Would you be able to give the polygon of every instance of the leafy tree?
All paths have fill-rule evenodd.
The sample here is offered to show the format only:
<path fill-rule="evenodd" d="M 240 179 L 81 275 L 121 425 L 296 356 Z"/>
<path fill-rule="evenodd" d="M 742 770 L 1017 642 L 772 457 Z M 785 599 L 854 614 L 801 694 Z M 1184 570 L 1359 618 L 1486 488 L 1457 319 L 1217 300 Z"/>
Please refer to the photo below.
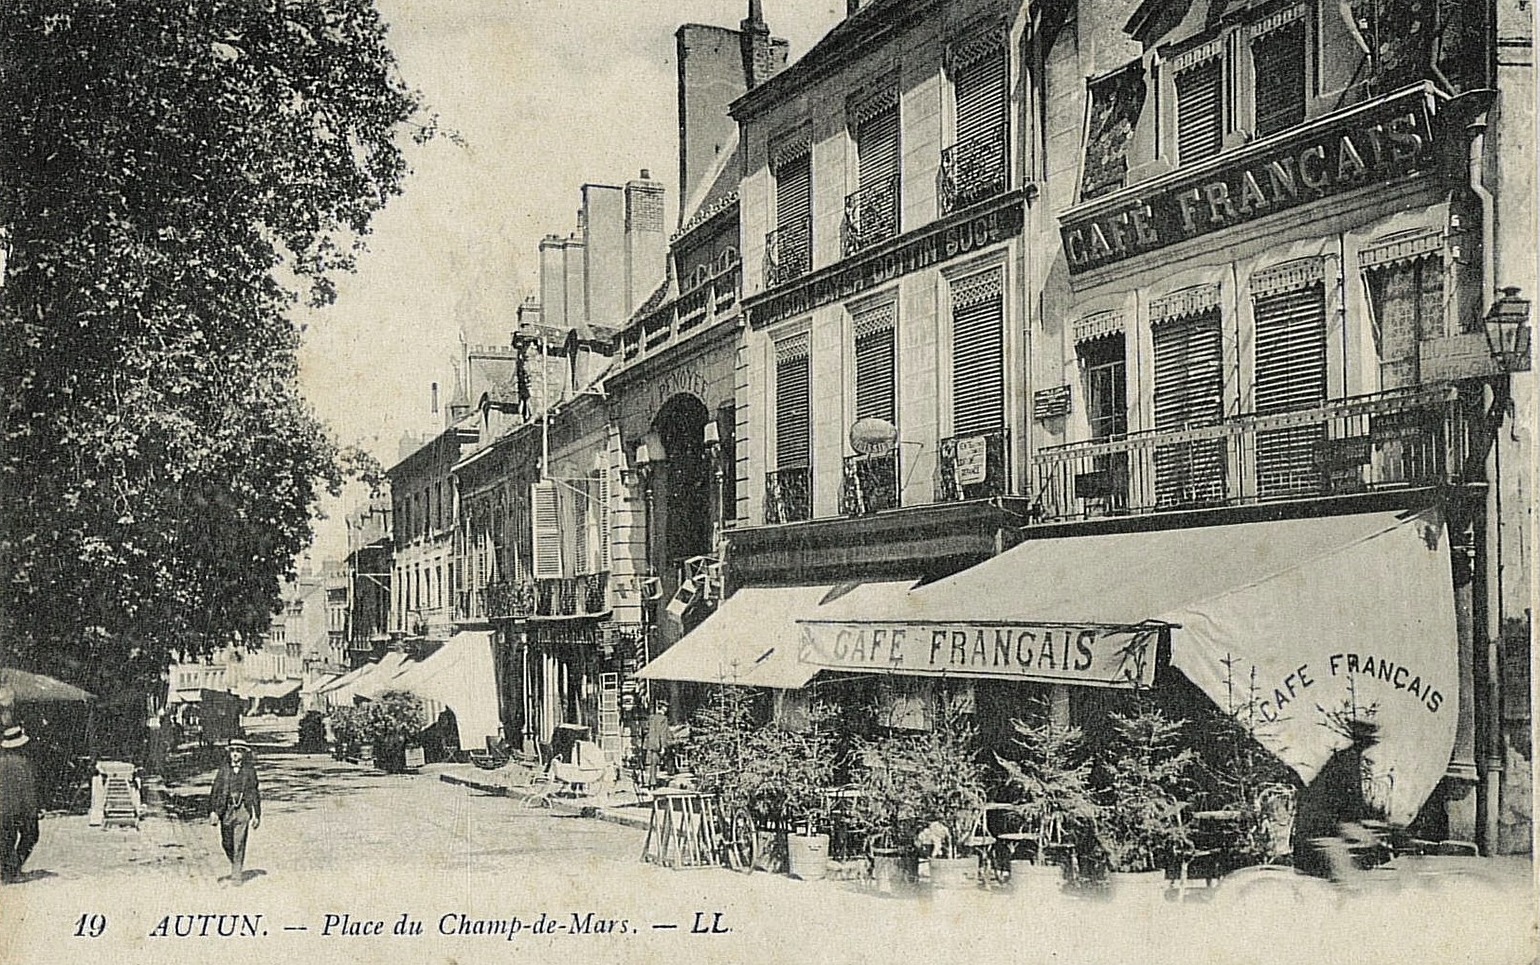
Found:
<path fill-rule="evenodd" d="M 1184 745 L 1183 732 L 1187 722 L 1169 718 L 1164 711 L 1140 694 L 1128 714 L 1110 714 L 1115 736 L 1102 767 L 1104 801 L 1098 833 L 1113 871 L 1138 872 L 1159 870 L 1175 862 L 1192 844 L 1184 818 L 1195 753 Z"/>
<path fill-rule="evenodd" d="M 0 15 L 0 231 L 6 258 L 0 317 L 0 660 L 58 674 L 101 690 L 128 679 L 153 680 L 168 659 L 256 639 L 264 632 L 293 557 L 308 544 L 310 515 L 322 488 L 335 489 L 352 466 L 297 393 L 295 306 L 330 302 L 336 272 L 349 270 L 375 213 L 400 189 L 407 171 L 401 140 L 434 133 L 413 123 L 419 99 L 401 80 L 372 0 L 11 0 Z"/>

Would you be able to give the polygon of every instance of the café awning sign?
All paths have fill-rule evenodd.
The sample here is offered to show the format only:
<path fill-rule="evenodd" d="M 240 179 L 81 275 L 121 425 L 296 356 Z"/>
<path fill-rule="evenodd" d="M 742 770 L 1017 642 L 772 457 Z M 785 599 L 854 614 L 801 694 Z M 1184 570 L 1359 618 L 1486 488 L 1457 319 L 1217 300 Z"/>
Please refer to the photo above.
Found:
<path fill-rule="evenodd" d="M 990 678 L 1124 688 L 1144 687 L 1152 684 L 1157 642 L 1168 625 L 1155 623 L 1126 626 L 1053 625 L 1000 622 L 864 621 L 813 620 L 802 620 L 799 662 L 821 668 L 846 671 Z"/>

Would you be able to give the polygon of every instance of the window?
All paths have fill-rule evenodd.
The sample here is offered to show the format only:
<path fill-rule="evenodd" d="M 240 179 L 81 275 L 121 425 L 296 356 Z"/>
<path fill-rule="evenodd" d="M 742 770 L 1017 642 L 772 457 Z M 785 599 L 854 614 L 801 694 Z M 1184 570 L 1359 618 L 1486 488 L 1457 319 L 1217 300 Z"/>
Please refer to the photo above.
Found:
<path fill-rule="evenodd" d="M 1190 164 L 1218 154 L 1221 149 L 1224 131 L 1222 46 L 1216 40 L 1199 50 L 1203 57 L 1184 69 L 1178 69 L 1175 75 L 1177 122 L 1178 162 L 1182 164 Z"/>
<path fill-rule="evenodd" d="M 1217 425 L 1223 416 L 1223 367 L 1221 324 L 1217 287 L 1205 286 L 1180 292 L 1152 304 L 1154 363 L 1154 428 L 1158 431 L 1185 430 Z M 1223 440 L 1202 438 L 1155 447 L 1156 501 L 1161 506 L 1214 502 L 1223 498 L 1225 492 Z"/>
<path fill-rule="evenodd" d="M 1270 268 L 1252 279 L 1255 326 L 1255 411 L 1262 416 L 1317 407 L 1326 399 L 1326 355 L 1325 310 L 1322 262 L 1314 258 Z M 1325 425 L 1317 424 L 1258 431 L 1256 445 L 1257 492 L 1264 497 L 1307 493 L 1319 490 L 1321 479 L 1316 463 Z"/>
<path fill-rule="evenodd" d="M 1081 186 L 1081 200 L 1088 200 L 1119 189 L 1125 185 L 1128 168 L 1128 148 L 1143 109 L 1146 95 L 1146 85 L 1142 62 L 1135 61 L 1108 75 L 1088 82 L 1088 112 Z"/>
<path fill-rule="evenodd" d="M 990 433 L 1004 428 L 1004 374 L 1003 269 L 997 268 L 960 279 L 952 284 L 952 432 L 958 436 Z"/>
<path fill-rule="evenodd" d="M 776 342 L 775 391 L 775 464 L 778 470 L 810 466 L 811 442 L 810 377 L 810 335 L 805 333 Z"/>
<path fill-rule="evenodd" d="M 1442 262 L 1433 251 L 1423 251 L 1412 257 L 1373 267 L 1366 272 L 1373 317 L 1372 335 L 1380 361 L 1380 382 L 1382 390 L 1419 384 L 1418 342 L 1422 339 L 1444 335 L 1444 291 Z"/>
<path fill-rule="evenodd" d="M 1007 140 L 1008 94 L 1008 66 L 1006 48 L 998 35 L 993 34 L 952 49 L 949 68 L 954 102 L 954 136 L 952 146 L 942 151 L 939 202 L 942 215 L 969 207 L 1005 191 L 1008 186 Z"/>
<path fill-rule="evenodd" d="M 891 302 L 856 313 L 853 318 L 855 373 L 855 419 L 876 418 L 891 422 L 896 422 L 895 383 L 895 304 Z"/>
<path fill-rule="evenodd" d="M 844 251 L 849 254 L 896 235 L 899 229 L 900 168 L 899 113 L 896 90 L 879 96 L 862 107 L 852 118 L 857 161 L 858 189 L 846 198 Z"/>
<path fill-rule="evenodd" d="M 1256 137 L 1264 137 L 1300 123 L 1305 119 L 1306 79 L 1305 20 L 1297 18 L 1266 30 L 1272 21 L 1265 22 L 1253 32 L 1252 47 L 1255 115 L 1253 128 Z"/>
<path fill-rule="evenodd" d="M 767 287 L 772 287 L 806 273 L 811 268 L 811 148 L 809 138 L 803 137 L 782 145 L 771 159 L 775 182 L 775 229 L 767 236 L 765 268 Z"/>
<path fill-rule="evenodd" d="M 1081 343 L 1076 347 L 1084 375 L 1087 415 L 1091 438 L 1099 440 L 1127 434 L 1126 348 L 1124 334 L 1120 331 Z"/>

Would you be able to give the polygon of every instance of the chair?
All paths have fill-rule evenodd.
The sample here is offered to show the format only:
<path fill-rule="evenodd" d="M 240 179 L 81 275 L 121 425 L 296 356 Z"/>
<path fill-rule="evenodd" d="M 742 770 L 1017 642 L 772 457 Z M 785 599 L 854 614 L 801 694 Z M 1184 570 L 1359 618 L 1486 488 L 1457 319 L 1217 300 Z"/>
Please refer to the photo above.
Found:
<path fill-rule="evenodd" d="M 486 740 L 486 746 L 484 751 L 473 750 L 469 752 L 470 761 L 478 768 L 486 770 L 494 770 L 507 764 L 511 757 L 505 743 L 500 737 L 488 736 Z"/>
<path fill-rule="evenodd" d="M 592 741 L 580 740 L 573 744 L 568 760 L 553 759 L 545 771 L 548 781 L 542 786 L 538 784 L 524 799 L 525 806 L 548 806 L 553 797 L 585 797 L 593 795 L 600 785 L 614 782 L 616 768 L 607 759 L 600 745 Z"/>

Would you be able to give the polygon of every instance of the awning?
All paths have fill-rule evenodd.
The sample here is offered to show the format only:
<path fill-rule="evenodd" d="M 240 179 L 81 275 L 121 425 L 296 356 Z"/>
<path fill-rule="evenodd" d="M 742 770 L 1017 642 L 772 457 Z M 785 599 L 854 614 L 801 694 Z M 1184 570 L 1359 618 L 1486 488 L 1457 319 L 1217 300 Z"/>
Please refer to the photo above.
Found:
<path fill-rule="evenodd" d="M 356 697 L 370 698 L 389 687 L 384 685 L 398 672 L 407 657 L 402 653 L 394 651 L 385 654 L 380 661 L 366 665 L 356 678 L 326 692 L 329 706 L 352 706 Z"/>
<path fill-rule="evenodd" d="M 285 698 L 301 690 L 301 681 L 296 679 L 287 679 L 283 681 L 264 682 L 259 684 L 252 695 L 261 699 L 280 699 Z"/>
<path fill-rule="evenodd" d="M 796 621 L 817 615 L 827 602 L 855 599 L 869 607 L 878 597 L 899 597 L 912 586 L 912 581 L 888 583 L 835 586 L 756 587 L 742 588 L 719 605 L 716 611 L 666 651 L 652 660 L 637 674 L 641 678 L 791 689 L 802 688 L 821 668 L 797 660 L 801 632 Z"/>
<path fill-rule="evenodd" d="M 94 695 L 82 689 L 51 677 L 14 668 L 0 668 L 0 690 L 9 691 L 15 703 L 21 704 L 57 702 L 85 702 L 95 699 Z"/>
<path fill-rule="evenodd" d="M 197 689 L 189 690 L 173 690 L 168 695 L 167 704 L 186 703 L 197 703 L 202 701 L 202 691 Z"/>
<path fill-rule="evenodd" d="M 994 645 L 998 634 L 1069 632 L 1069 650 L 1055 648 L 1054 673 L 1021 673 L 1027 678 L 1063 680 L 1064 656 L 1072 669 L 1087 661 L 1077 646 L 1091 634 L 1153 626 L 1172 627 L 1172 662 L 1224 709 L 1240 712 L 1254 686 L 1261 741 L 1309 782 L 1336 750 L 1346 747 L 1345 718 L 1374 721 L 1380 740 L 1368 756 L 1375 776 L 1373 792 L 1393 820 L 1409 822 L 1445 771 L 1454 740 L 1458 710 L 1458 657 L 1449 549 L 1441 515 L 1428 510 L 1259 522 L 1207 527 L 1031 540 L 970 569 L 907 594 L 905 600 L 879 616 L 840 603 L 820 610 L 817 620 L 803 625 L 811 643 L 803 659 L 822 663 L 839 627 L 866 632 L 903 630 L 915 665 L 937 657 L 933 672 L 967 676 L 976 657 L 991 671 L 1000 653 Z M 956 630 L 982 634 L 981 647 L 951 648 Z M 929 634 L 939 629 L 948 634 L 937 651 Z M 1043 652 L 1027 650 L 1034 667 L 1042 669 Z M 1004 657 L 1014 661 L 1019 650 L 1007 646 Z"/>
<path fill-rule="evenodd" d="M 488 737 L 497 737 L 501 722 L 497 695 L 492 633 L 487 631 L 463 631 L 456 634 L 435 652 L 419 662 L 408 663 L 389 683 L 388 689 L 409 691 L 426 701 L 430 725 L 445 708 L 453 712 L 459 732 L 461 747 L 482 747 Z"/>

